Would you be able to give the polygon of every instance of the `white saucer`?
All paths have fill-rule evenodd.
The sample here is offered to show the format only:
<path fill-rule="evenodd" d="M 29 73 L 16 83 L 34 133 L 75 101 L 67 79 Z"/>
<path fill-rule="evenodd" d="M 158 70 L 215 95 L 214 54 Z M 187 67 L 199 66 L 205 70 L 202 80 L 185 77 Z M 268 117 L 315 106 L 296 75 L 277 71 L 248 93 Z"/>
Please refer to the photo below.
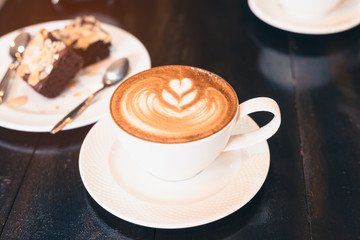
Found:
<path fill-rule="evenodd" d="M 116 140 L 112 130 L 113 126 L 109 116 L 107 116 L 94 125 L 86 137 L 80 150 L 79 163 L 80 174 L 85 187 L 94 200 L 105 209 L 116 216 L 127 221 L 144 226 L 158 228 L 183 228 L 196 226 L 212 222 L 222 218 L 238 210 L 254 197 L 266 179 L 270 164 L 270 152 L 266 141 L 251 147 L 221 154 L 217 160 L 205 170 L 196 176 L 186 181 L 172 182 L 160 180 L 137 167 L 126 154 L 120 143 Z M 248 116 L 237 127 L 236 132 L 247 132 L 258 128 L 257 124 Z"/>
<path fill-rule="evenodd" d="M 357 26 L 360 22 L 360 1 L 356 0 L 345 0 L 332 12 L 320 19 L 309 21 L 303 21 L 292 17 L 283 10 L 277 0 L 248 0 L 248 4 L 251 10 L 258 18 L 275 27 L 292 32 L 306 34 L 331 34 L 347 30 Z"/>

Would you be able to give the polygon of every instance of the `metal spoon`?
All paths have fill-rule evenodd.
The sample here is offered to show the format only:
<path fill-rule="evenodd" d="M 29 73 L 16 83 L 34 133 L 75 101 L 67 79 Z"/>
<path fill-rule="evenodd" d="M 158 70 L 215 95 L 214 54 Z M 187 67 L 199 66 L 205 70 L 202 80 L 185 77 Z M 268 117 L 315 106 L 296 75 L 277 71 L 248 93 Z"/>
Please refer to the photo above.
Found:
<path fill-rule="evenodd" d="M 58 132 L 68 124 L 72 122 L 90 103 L 97 93 L 108 87 L 118 83 L 123 80 L 127 73 L 129 68 L 129 62 L 127 58 L 122 58 L 117 60 L 109 66 L 104 75 L 102 80 L 103 84 L 102 88 L 101 88 L 92 94 L 79 105 L 75 108 L 56 124 L 50 132 L 54 134 Z"/>
<path fill-rule="evenodd" d="M 0 104 L 2 104 L 5 100 L 6 95 L 9 81 L 10 81 L 12 71 L 16 68 L 22 59 L 22 55 L 25 50 L 25 48 L 30 40 L 30 36 L 27 32 L 22 32 L 12 41 L 10 43 L 10 49 L 9 53 L 12 58 L 14 59 L 12 63 L 9 66 L 1 82 L 0 83 Z"/>

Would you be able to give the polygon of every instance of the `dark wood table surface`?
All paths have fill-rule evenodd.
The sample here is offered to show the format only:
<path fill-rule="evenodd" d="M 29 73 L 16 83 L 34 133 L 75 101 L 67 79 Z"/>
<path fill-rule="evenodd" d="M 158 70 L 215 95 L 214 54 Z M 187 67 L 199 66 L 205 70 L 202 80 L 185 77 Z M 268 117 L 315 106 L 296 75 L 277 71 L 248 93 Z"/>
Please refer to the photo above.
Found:
<path fill-rule="evenodd" d="M 50 0 L 7 0 L 0 10 L 0 36 L 22 27 L 52 20 L 70 19 L 80 15 L 90 14 L 102 21 L 122 28 L 136 36 L 148 49 L 153 66 L 173 64 L 191 65 L 207 69 L 225 78 L 235 89 L 241 102 L 260 95 L 270 97 L 278 101 L 282 114 L 282 123 L 278 132 L 268 141 L 271 155 L 271 166 L 265 183 L 253 199 L 236 212 L 220 220 L 200 226 L 183 229 L 159 229 L 144 227 L 119 219 L 102 208 L 87 192 L 80 177 L 78 164 L 80 147 L 92 125 L 55 134 L 23 132 L 0 127 L 0 239 L 315 239 L 360 239 L 360 30 L 359 26 L 344 32 L 327 35 L 303 35 L 279 30 L 259 20 L 249 9 L 247 1 L 241 0 L 207 1 L 203 0 L 168 1 L 164 0 L 142 1 L 114 0 L 62 1 L 54 6 Z M 268 115 L 256 114 L 252 117 L 262 126 L 268 119 Z M 1 49 L 1 54 L 7 54 L 7 49 Z"/>

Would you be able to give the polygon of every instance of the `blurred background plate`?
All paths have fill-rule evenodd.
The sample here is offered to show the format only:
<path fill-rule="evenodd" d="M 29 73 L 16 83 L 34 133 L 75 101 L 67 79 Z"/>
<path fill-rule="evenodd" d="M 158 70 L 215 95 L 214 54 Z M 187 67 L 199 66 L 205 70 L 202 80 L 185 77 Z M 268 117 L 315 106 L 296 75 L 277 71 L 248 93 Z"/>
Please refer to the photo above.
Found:
<path fill-rule="evenodd" d="M 312 34 L 316 35 L 323 34 L 330 34 L 344 31 L 352 28 L 356 26 L 360 23 L 360 1 L 356 0 L 345 0 L 333 11 L 324 17 L 316 20 L 309 21 L 297 19 L 284 12 L 277 0 L 248 0 L 248 3 L 251 10 L 257 17 L 268 24 L 280 29 L 292 32 L 306 34 Z"/>

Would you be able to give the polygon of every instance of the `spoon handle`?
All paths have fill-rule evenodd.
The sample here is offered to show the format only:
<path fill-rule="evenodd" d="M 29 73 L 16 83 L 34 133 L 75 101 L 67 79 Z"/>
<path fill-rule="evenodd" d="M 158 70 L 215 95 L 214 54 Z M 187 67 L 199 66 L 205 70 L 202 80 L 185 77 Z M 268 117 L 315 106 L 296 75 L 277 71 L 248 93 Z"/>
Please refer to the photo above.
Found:
<path fill-rule="evenodd" d="M 103 86 L 103 87 L 93 93 L 81 103 L 70 112 L 54 126 L 50 132 L 53 134 L 57 133 L 58 132 L 62 129 L 68 124 L 72 122 L 78 115 L 83 112 L 93 99 L 96 95 L 99 92 L 105 88 L 107 86 Z"/>
<path fill-rule="evenodd" d="M 16 62 L 14 62 L 10 64 L 1 82 L 0 83 L 0 104 L 1 104 L 5 101 L 6 95 L 8 91 L 7 91 L 10 79 L 11 79 L 12 72 L 15 67 Z"/>

